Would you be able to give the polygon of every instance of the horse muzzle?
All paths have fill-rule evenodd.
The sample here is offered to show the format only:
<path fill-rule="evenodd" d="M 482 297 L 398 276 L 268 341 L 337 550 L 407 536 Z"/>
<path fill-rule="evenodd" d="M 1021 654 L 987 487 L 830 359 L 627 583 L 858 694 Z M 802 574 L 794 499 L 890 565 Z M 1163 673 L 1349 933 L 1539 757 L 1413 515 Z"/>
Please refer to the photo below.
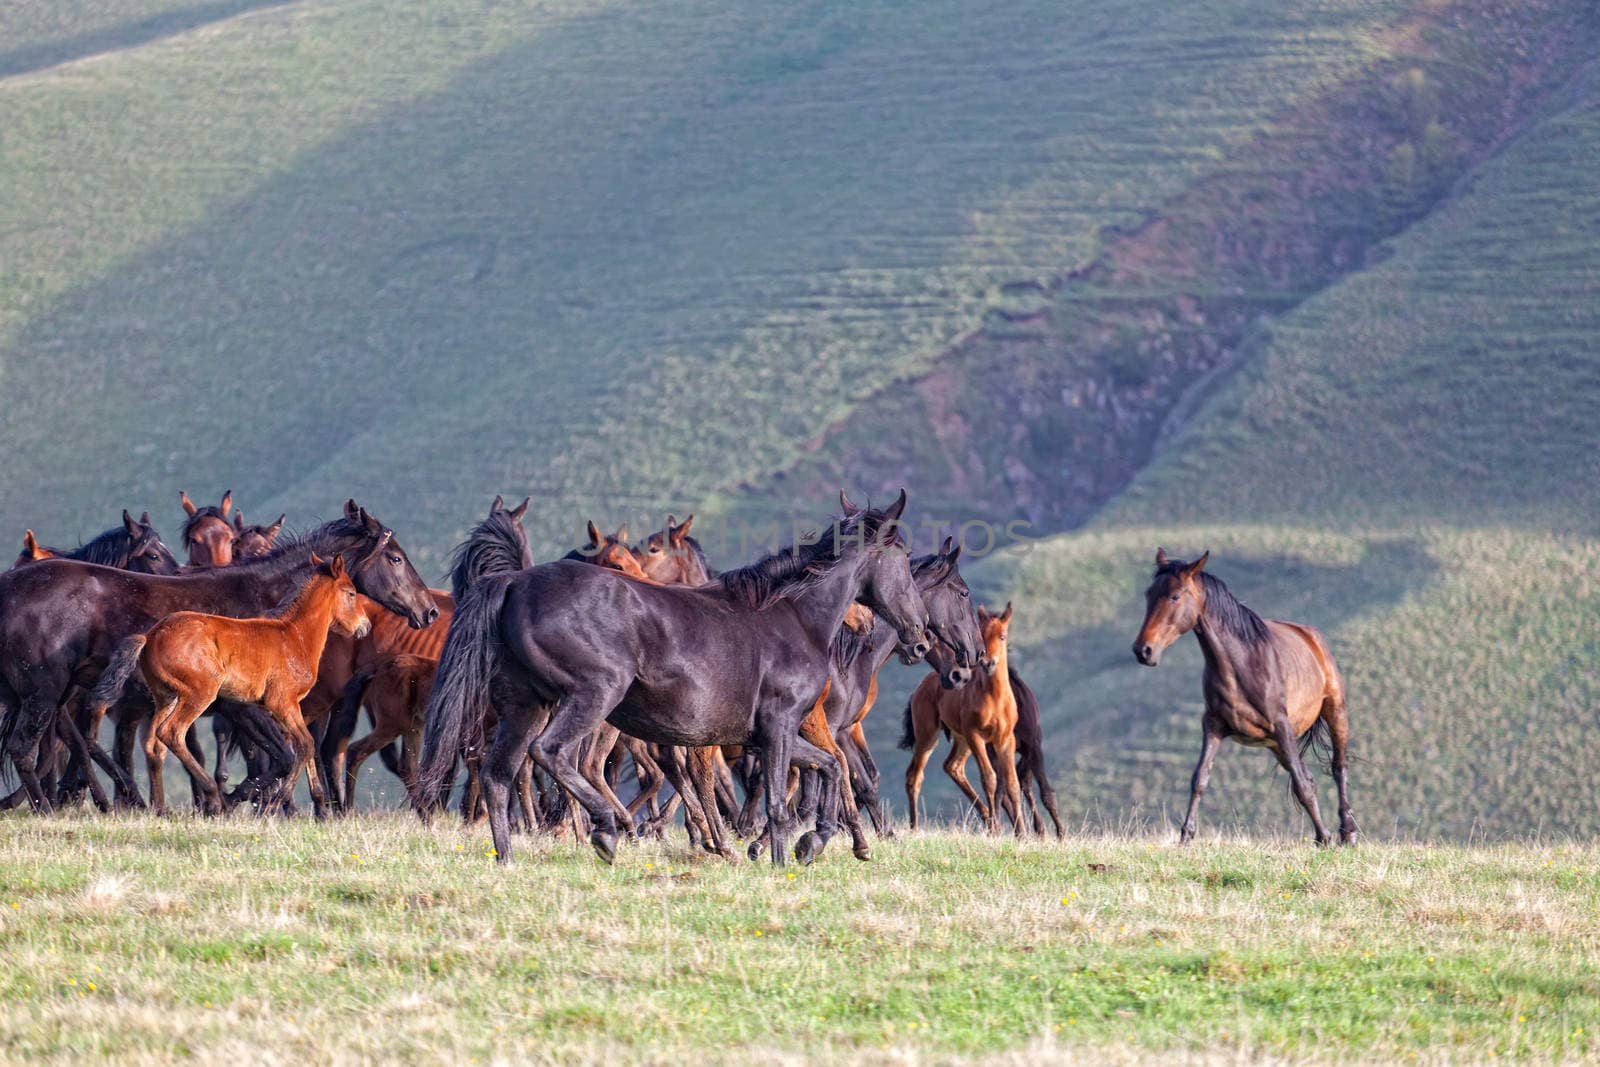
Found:
<path fill-rule="evenodd" d="M 1133 646 L 1133 653 L 1138 662 L 1146 666 L 1154 667 L 1159 664 L 1159 653 L 1149 642 L 1135 642 Z"/>
<path fill-rule="evenodd" d="M 419 613 L 409 613 L 407 617 L 408 624 L 414 629 L 426 629 L 440 617 L 440 611 L 436 605 L 430 605 Z"/>
<path fill-rule="evenodd" d="M 958 690 L 962 688 L 971 680 L 973 673 L 970 669 L 957 665 L 941 676 L 940 680 L 943 688 L 947 690 Z"/>
<path fill-rule="evenodd" d="M 923 660 L 932 647 L 931 642 L 924 632 L 919 630 L 915 639 L 911 640 L 902 639 L 900 644 L 908 663 L 915 663 Z"/>

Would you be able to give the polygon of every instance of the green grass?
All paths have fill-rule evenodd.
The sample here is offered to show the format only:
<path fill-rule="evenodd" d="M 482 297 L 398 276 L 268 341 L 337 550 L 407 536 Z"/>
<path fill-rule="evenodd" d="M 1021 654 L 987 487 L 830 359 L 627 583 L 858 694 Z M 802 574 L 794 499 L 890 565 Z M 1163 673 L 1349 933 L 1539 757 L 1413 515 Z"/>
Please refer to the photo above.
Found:
<path fill-rule="evenodd" d="M 1592 918 L 1600 897 L 1595 849 L 1560 843 L 1472 848 L 1383 845 L 1329 853 L 1281 840 L 1206 839 L 1183 851 L 1164 838 L 1088 837 L 1046 846 L 954 834 L 918 835 L 883 844 L 867 866 L 840 852 L 793 874 L 693 858 L 677 847 L 633 847 L 610 869 L 571 844 L 518 842 L 519 863 L 496 869 L 481 835 L 447 823 L 427 832 L 407 817 L 365 817 L 332 826 L 252 820 L 9 818 L 0 823 L 0 936 L 9 964 L 0 980 L 0 1043 L 9 1058 L 111 1058 L 139 1062 L 181 1056 L 263 1059 L 534 1058 L 547 1062 L 699 1056 L 723 1063 L 756 1054 L 918 1062 L 1017 1051 L 1031 1059 L 1136 1058 L 1182 1050 L 1200 1059 L 1274 1056 L 1330 1062 L 1424 1054 L 1463 1059 L 1591 1056 L 1600 1003 L 1600 948 Z"/>

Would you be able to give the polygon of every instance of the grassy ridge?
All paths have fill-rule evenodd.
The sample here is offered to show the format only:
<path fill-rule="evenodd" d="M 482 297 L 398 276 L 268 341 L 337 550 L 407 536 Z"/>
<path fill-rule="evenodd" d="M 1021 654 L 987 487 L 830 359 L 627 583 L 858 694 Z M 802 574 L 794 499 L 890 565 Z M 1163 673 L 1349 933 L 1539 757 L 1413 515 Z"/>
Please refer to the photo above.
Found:
<path fill-rule="evenodd" d="M 533 490 L 543 503 L 537 536 L 549 551 L 569 543 L 586 510 L 704 506 L 791 459 L 821 428 L 885 382 L 914 373 L 982 317 L 1005 283 L 1054 275 L 1092 259 L 1103 227 L 1122 227 L 1213 168 L 1276 111 L 1400 47 L 1387 31 L 1415 5 L 1337 0 L 1300 8 L 1237 0 L 1224 10 L 1110 3 L 1012 5 L 1002 14 L 953 3 L 912 10 L 897 5 L 814 3 L 758 14 L 709 0 L 684 8 L 566 2 L 513 9 L 461 0 L 426 7 L 370 1 L 272 8 L 0 84 L 9 117 L 0 309 L 0 389 L 27 451 L 8 490 L 8 521 L 87 532 L 125 500 L 160 503 L 179 485 L 228 484 L 247 508 L 316 515 L 356 491 L 436 560 L 491 490 Z"/>
<path fill-rule="evenodd" d="M 1350 685 L 1355 751 L 1372 762 L 1353 771 L 1358 814 L 1378 832 L 1523 834 L 1551 828 L 1585 834 L 1600 832 L 1593 735 L 1596 700 L 1595 486 L 1582 472 L 1593 449 L 1592 398 L 1600 381 L 1595 293 L 1600 284 L 1600 186 L 1589 163 L 1600 150 L 1600 101 L 1591 78 L 1579 78 L 1555 109 L 1487 164 L 1442 210 L 1393 242 L 1387 258 L 1270 324 L 1233 377 L 1201 384 L 1194 414 L 1140 479 L 1097 518 L 1093 529 L 1017 553 L 987 573 L 994 593 L 1026 599 L 1030 614 L 1015 630 L 1025 674 L 1044 692 L 1052 744 L 1076 812 L 1119 812 L 1125 803 L 1151 816 L 1182 805 L 1198 744 L 1199 656 L 1193 645 L 1157 672 L 1139 671 L 1128 654 L 1155 545 L 1190 555 L 1211 546 L 1215 571 L 1263 614 L 1313 623 L 1328 632 Z M 1206 806 L 1243 822 L 1294 818 L 1282 777 L 1261 753 L 1226 753 Z"/>
<path fill-rule="evenodd" d="M 428 833 L 407 818 L 365 817 L 339 824 L 9 818 L 0 823 L 0 937 L 11 964 L 0 977 L 0 1044 L 8 1058 L 112 1056 L 137 1063 L 182 1054 L 264 1061 L 508 1056 L 553 1061 L 698 1055 L 721 1063 L 757 1053 L 916 1061 L 1024 1049 L 1031 1060 L 1189 1052 L 1223 1058 L 1265 1054 L 1331 1061 L 1433 1050 L 1467 1058 L 1591 1055 L 1600 996 L 1600 949 L 1590 917 L 1600 900 L 1594 850 L 1567 845 L 1464 848 L 1381 846 L 1330 853 L 1274 841 L 1208 840 L 1186 851 L 1134 838 L 1086 838 L 1044 847 L 958 835 L 920 835 L 898 841 L 865 866 L 840 853 L 792 876 L 642 845 L 609 869 L 570 845 L 525 846 L 514 869 L 496 870 L 479 836 L 449 825 Z"/>

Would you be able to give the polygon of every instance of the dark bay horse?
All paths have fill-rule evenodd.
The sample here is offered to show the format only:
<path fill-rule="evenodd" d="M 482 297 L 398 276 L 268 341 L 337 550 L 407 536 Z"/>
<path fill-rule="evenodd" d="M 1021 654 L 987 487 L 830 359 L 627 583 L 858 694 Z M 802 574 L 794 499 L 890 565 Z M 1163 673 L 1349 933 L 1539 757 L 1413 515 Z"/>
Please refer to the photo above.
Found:
<path fill-rule="evenodd" d="M 125 509 L 122 525 L 109 529 L 75 549 L 67 550 L 39 544 L 31 529 L 25 532 L 22 552 L 14 563 L 14 567 L 50 559 L 68 559 L 147 574 L 174 575 L 181 571 L 180 565 L 153 527 L 147 511 L 136 522 Z"/>
<path fill-rule="evenodd" d="M 1320 815 L 1315 788 L 1302 754 L 1324 730 L 1331 745 L 1331 770 L 1337 787 L 1341 844 L 1352 844 L 1359 832 L 1349 803 L 1346 770 L 1348 726 L 1342 677 L 1320 632 L 1306 625 L 1264 619 L 1235 598 L 1222 581 L 1204 570 L 1210 551 L 1193 562 L 1170 559 L 1158 548 L 1155 577 L 1146 592 L 1146 617 L 1132 648 L 1139 663 L 1156 667 L 1162 652 L 1184 634 L 1194 630 L 1205 658 L 1203 685 L 1206 708 L 1202 721 L 1203 747 L 1191 784 L 1191 799 L 1179 839 L 1186 844 L 1195 834 L 1198 808 L 1220 743 L 1226 738 L 1271 749 L 1291 777 L 1294 794 L 1311 819 L 1319 846 L 1332 841 Z"/>
<path fill-rule="evenodd" d="M 897 526 L 906 501 L 904 492 L 891 508 L 847 513 L 814 542 L 789 548 L 701 587 L 659 586 L 636 581 L 612 571 L 566 560 L 480 581 L 459 602 L 428 708 L 420 779 L 425 792 L 436 788 L 453 763 L 464 732 L 477 727 L 491 706 L 499 724 L 483 770 L 493 839 L 499 861 L 510 861 L 507 792 L 531 743 L 537 761 L 584 806 L 594 827 L 589 838 L 603 860 L 614 859 L 618 819 L 605 799 L 577 770 L 574 746 L 606 721 L 643 740 L 672 745 L 757 744 L 768 768 L 787 768 L 792 761 L 821 768 L 836 788 L 833 758 L 798 736 L 799 725 L 828 681 L 831 643 L 850 604 L 859 599 L 897 629 L 902 643 L 925 653 L 924 614 Z M 788 823 L 782 772 L 767 775 L 766 794 L 774 864 L 783 863 Z M 814 855 L 816 834 L 807 834 L 795 849 L 802 863 Z"/>
<path fill-rule="evenodd" d="M 282 514 L 270 525 L 249 525 L 245 523 L 242 511 L 235 510 L 233 518 L 234 540 L 231 554 L 235 560 L 257 558 L 268 554 L 273 548 L 285 522 L 286 515 Z"/>
<path fill-rule="evenodd" d="M 342 556 L 358 589 L 420 628 L 428 626 L 439 612 L 391 530 L 350 500 L 342 518 L 318 528 L 262 558 L 231 567 L 172 577 L 144 575 L 71 561 L 46 560 L 0 575 L 0 745 L 20 776 L 36 809 L 48 811 L 50 804 L 35 768 L 41 739 L 58 710 L 94 686 L 115 648 L 128 637 L 145 631 L 173 611 L 191 610 L 236 617 L 259 617 L 279 605 L 311 576 L 310 555 Z"/>
<path fill-rule="evenodd" d="M 236 533 L 229 521 L 229 513 L 232 506 L 231 490 L 225 492 L 218 506 L 197 507 L 185 491 L 180 490 L 180 502 L 188 518 L 181 531 L 181 542 L 187 550 L 189 565 L 193 567 L 223 567 L 232 564 Z"/>

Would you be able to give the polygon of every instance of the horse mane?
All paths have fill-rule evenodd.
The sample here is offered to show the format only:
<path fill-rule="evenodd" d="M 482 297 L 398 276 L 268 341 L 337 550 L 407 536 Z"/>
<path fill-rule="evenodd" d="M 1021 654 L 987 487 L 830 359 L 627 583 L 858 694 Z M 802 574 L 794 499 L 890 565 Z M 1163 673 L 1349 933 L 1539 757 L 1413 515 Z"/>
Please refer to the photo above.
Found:
<path fill-rule="evenodd" d="M 107 530 L 71 551 L 62 554 L 67 558 L 97 565 L 120 568 L 126 565 L 132 545 L 132 537 L 126 527 L 121 525 Z"/>
<path fill-rule="evenodd" d="M 834 665 L 842 669 L 848 669 L 864 653 L 873 645 L 878 623 L 875 619 L 873 627 L 865 632 L 858 631 L 849 626 L 841 626 L 835 635 L 831 644 L 830 653 Z"/>
<path fill-rule="evenodd" d="M 519 519 L 506 510 L 495 510 L 475 526 L 464 541 L 457 545 L 452 554 L 450 575 L 452 593 L 458 603 L 475 581 L 487 575 L 519 571 L 532 566 L 531 550 Z"/>
<path fill-rule="evenodd" d="M 942 571 L 928 584 L 932 585 L 944 580 L 949 574 L 952 566 L 948 557 L 940 553 L 935 553 L 929 555 L 914 557 L 909 561 L 912 574 L 914 578 L 921 578 L 938 568 Z"/>
<path fill-rule="evenodd" d="M 1265 645 L 1270 639 L 1266 622 L 1255 612 L 1235 597 L 1222 580 L 1206 571 L 1201 571 L 1200 577 L 1205 595 L 1205 609 L 1201 621 L 1214 630 L 1227 633 L 1239 640 L 1254 646 Z M 1177 575 L 1191 565 L 1188 561 L 1170 559 L 1167 564 L 1157 570 L 1157 576 L 1166 574 Z"/>
<path fill-rule="evenodd" d="M 191 535 L 200 522 L 208 517 L 217 518 L 232 529 L 232 525 L 217 506 L 208 505 L 197 508 L 193 515 L 187 517 L 180 531 L 180 543 L 187 546 L 190 542 Z"/>
<path fill-rule="evenodd" d="M 836 519 L 816 542 L 788 546 L 745 567 L 722 573 L 715 580 L 739 602 L 752 609 L 761 610 L 780 600 L 791 599 L 820 583 L 843 556 L 843 547 L 854 540 L 864 544 L 876 544 L 888 517 L 884 511 L 869 509 Z M 892 528 L 894 536 L 881 547 L 903 547 L 903 539 L 897 525 Z"/>

